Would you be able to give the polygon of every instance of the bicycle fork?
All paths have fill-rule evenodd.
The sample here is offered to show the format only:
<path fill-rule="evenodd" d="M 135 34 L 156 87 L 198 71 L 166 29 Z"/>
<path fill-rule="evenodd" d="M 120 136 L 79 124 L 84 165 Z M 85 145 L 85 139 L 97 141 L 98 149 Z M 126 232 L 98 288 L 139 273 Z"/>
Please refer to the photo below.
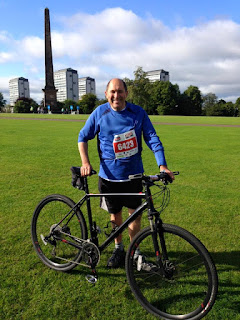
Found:
<path fill-rule="evenodd" d="M 158 266 L 163 277 L 169 279 L 171 278 L 173 274 L 174 268 L 172 268 L 171 273 L 169 267 L 170 263 L 168 259 L 167 251 L 163 232 L 162 225 L 162 220 L 158 217 L 157 217 L 154 225 L 153 220 L 150 220 L 150 224 L 152 231 L 152 238 L 155 252 L 156 260 Z M 158 237 L 160 241 L 160 248 L 159 246 Z"/>

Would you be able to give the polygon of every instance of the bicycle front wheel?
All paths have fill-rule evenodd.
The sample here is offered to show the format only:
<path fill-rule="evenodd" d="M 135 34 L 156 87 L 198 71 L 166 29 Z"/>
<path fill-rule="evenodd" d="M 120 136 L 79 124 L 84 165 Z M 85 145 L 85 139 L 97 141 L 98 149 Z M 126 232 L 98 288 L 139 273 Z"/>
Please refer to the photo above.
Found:
<path fill-rule="evenodd" d="M 161 245 L 160 236 L 156 235 L 160 253 L 162 264 L 157 261 L 153 240 L 154 234 L 149 227 L 145 228 L 136 235 L 130 245 L 126 257 L 126 268 L 127 278 L 133 293 L 142 306 L 149 312 L 163 319 L 190 319 L 195 320 L 200 319 L 206 315 L 212 307 L 215 301 L 217 292 L 218 282 L 216 269 L 210 254 L 201 242 L 197 238 L 187 231 L 174 225 L 162 224 L 162 234 L 165 241 L 165 245 Z"/>
<path fill-rule="evenodd" d="M 42 262 L 49 267 L 58 271 L 67 271 L 72 269 L 77 266 L 81 259 L 81 250 L 66 243 L 64 239 L 68 238 L 72 239 L 68 235 L 83 239 L 87 239 L 87 230 L 86 223 L 81 211 L 77 208 L 73 209 L 75 205 L 74 201 L 67 197 L 62 195 L 55 194 L 48 196 L 41 201 L 36 208 L 33 215 L 31 229 L 32 239 L 33 245 Z M 55 228 L 56 230 L 57 238 L 50 235 Z M 72 212 L 64 219 L 68 212 Z"/>

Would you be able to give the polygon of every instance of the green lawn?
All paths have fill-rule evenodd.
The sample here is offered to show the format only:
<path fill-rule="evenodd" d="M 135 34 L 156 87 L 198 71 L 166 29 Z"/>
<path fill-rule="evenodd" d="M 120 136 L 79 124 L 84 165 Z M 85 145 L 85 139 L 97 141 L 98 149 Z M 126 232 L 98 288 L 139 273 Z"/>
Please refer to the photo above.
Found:
<path fill-rule="evenodd" d="M 80 164 L 77 146 L 78 132 L 84 123 L 80 121 L 35 121 L 30 117 L 39 118 L 75 120 L 86 119 L 84 115 L 36 115 L 0 114 L 0 185 L 1 195 L 0 200 L 1 278 L 0 319 L 29 320 L 35 319 L 52 320 L 59 319 L 80 320 L 91 319 L 117 320 L 124 319 L 155 319 L 152 315 L 148 314 L 135 300 L 128 286 L 124 269 L 108 270 L 105 265 L 113 247 L 109 247 L 103 254 L 98 268 L 99 280 L 94 287 L 84 279 L 89 270 L 79 266 L 70 273 L 62 273 L 51 270 L 41 263 L 34 251 L 31 242 L 30 227 L 32 214 L 38 202 L 47 194 L 56 193 L 64 194 L 76 201 L 82 193 L 71 186 L 70 166 Z M 218 270 L 220 283 L 218 299 L 213 309 L 206 318 L 210 320 L 240 320 L 240 251 L 239 247 L 240 241 L 239 231 L 240 227 L 239 207 L 240 173 L 239 158 L 240 144 L 240 127 L 226 127 L 156 124 L 155 127 L 164 145 L 169 167 L 173 170 L 179 170 L 180 174 L 171 187 L 171 201 L 163 216 L 164 222 L 176 224 L 192 232 L 201 239 L 213 256 Z M 151 121 L 170 123 L 240 125 L 240 118 L 177 117 L 153 116 Z M 143 158 L 146 174 L 157 174 L 157 166 L 153 155 L 144 144 Z M 98 208 L 98 200 L 92 202 L 94 215 L 101 228 L 108 222 L 108 214 Z M 97 170 L 99 164 L 96 148 L 96 140 L 88 144 L 93 165 Z M 97 175 L 89 179 L 91 192 L 97 192 Z M 31 118 L 27 120 L 8 119 L 10 117 Z M 128 238 L 126 233 L 123 240 L 128 246 Z M 149 224 L 144 218 L 143 225 Z"/>
<path fill-rule="evenodd" d="M 215 124 L 220 125 L 240 125 L 240 117 L 215 117 L 195 116 L 191 116 L 187 117 L 183 116 L 161 116 L 157 115 L 155 116 L 150 116 L 151 120 L 154 122 L 167 123 L 192 124 L 215 125 Z M 53 119 L 72 120 L 76 121 L 77 120 L 86 120 L 89 115 L 83 114 L 78 114 L 80 115 L 75 114 L 71 115 L 61 114 L 27 114 L 5 113 L 0 113 L 0 118 L 25 118 L 46 119 L 50 120 Z"/>

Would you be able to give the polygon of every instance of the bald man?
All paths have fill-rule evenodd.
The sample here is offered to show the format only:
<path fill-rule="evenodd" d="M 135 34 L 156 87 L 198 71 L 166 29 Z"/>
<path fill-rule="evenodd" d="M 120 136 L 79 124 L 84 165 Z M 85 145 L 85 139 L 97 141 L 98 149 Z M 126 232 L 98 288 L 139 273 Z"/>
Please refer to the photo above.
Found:
<path fill-rule="evenodd" d="M 126 83 L 120 79 L 111 79 L 107 85 L 105 93 L 108 102 L 97 107 L 88 118 L 85 125 L 79 134 L 78 143 L 79 150 L 82 163 L 81 172 L 82 177 L 90 175 L 92 168 L 88 152 L 88 141 L 92 139 L 97 135 L 98 141 L 98 152 L 100 160 L 99 181 L 99 189 L 100 193 L 136 193 L 142 191 L 142 186 L 141 179 L 133 180 L 129 180 L 128 176 L 144 172 L 141 155 L 142 149 L 142 135 L 146 144 L 154 153 L 158 167 L 161 171 L 165 170 L 174 181 L 174 175 L 167 167 L 163 146 L 145 110 L 139 106 L 126 102 L 128 93 Z M 100 207 L 109 212 L 113 227 L 121 225 L 122 221 L 122 208 L 127 207 L 130 216 L 141 203 L 140 197 L 112 197 L 102 197 L 100 201 Z M 108 268 L 116 268 L 124 265 L 125 255 L 124 246 L 122 242 L 122 234 L 115 239 L 115 249 L 107 264 Z M 136 220 L 129 225 L 129 235 L 130 241 L 141 228 L 141 215 Z"/>

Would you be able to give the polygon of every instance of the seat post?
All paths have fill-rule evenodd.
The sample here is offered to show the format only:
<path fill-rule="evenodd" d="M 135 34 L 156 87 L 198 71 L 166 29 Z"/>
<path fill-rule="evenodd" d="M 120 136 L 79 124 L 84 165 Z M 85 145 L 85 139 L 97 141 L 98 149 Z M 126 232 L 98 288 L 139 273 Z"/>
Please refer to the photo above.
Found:
<path fill-rule="evenodd" d="M 91 238 L 90 239 L 92 242 L 98 246 L 98 242 L 97 233 L 96 224 L 97 223 L 93 222 L 92 217 L 91 205 L 90 201 L 89 190 L 88 186 L 87 177 L 84 177 L 84 190 L 86 194 L 87 197 L 86 198 L 87 211 L 88 215 L 89 225 Z"/>

